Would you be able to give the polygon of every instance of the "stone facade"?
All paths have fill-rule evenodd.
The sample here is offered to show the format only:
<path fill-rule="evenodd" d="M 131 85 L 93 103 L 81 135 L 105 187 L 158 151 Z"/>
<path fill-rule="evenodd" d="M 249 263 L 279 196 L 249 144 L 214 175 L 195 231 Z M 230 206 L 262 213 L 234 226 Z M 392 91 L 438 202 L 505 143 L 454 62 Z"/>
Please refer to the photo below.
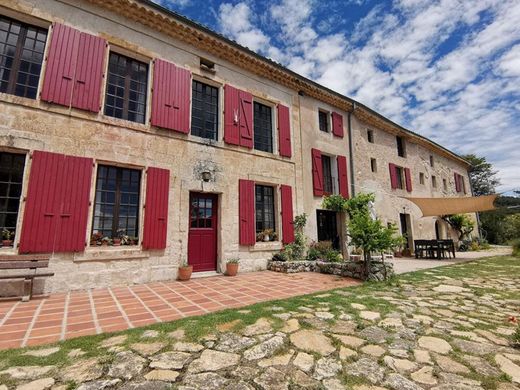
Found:
<path fill-rule="evenodd" d="M 31 99 L 0 93 L 0 151 L 30 154 L 36 150 L 93 158 L 95 163 L 90 198 L 92 204 L 95 196 L 97 165 L 106 164 L 145 170 L 149 167 L 170 169 L 169 206 L 166 250 L 145 250 L 140 247 L 86 247 L 84 252 L 50 254 L 50 269 L 56 276 L 36 282 L 37 291 L 53 292 L 176 279 L 178 265 L 188 260 L 189 206 L 190 191 L 218 194 L 217 273 L 225 269 L 225 260 L 234 257 L 241 258 L 241 271 L 264 270 L 271 255 L 282 248 L 281 242 L 260 242 L 253 246 L 239 245 L 239 218 L 238 180 L 246 179 L 273 186 L 290 185 L 293 190 L 293 210 L 295 215 L 305 212 L 309 217 L 306 233 L 311 240 L 317 240 L 316 209 L 321 208 L 322 198 L 313 196 L 310 148 L 317 148 L 331 156 L 343 155 L 353 159 L 355 175 L 349 179 L 357 193 L 363 189 L 375 191 L 377 196 L 377 209 L 384 220 L 395 221 L 402 206 L 410 209 L 413 216 L 414 238 L 430 238 L 433 219 L 419 219 L 419 214 L 408 201 L 388 195 L 389 179 L 384 165 L 390 153 L 392 135 L 385 130 L 377 130 L 377 148 L 372 150 L 363 142 L 365 125 L 346 109 L 353 105 L 350 100 L 308 83 L 301 88 L 310 92 L 308 96 L 289 86 L 288 82 L 269 76 L 260 76 L 261 67 L 241 67 L 234 57 L 226 60 L 183 39 L 175 39 L 156 29 L 127 19 L 122 9 L 106 10 L 97 1 L 5 0 L 0 7 L 0 14 L 46 28 L 53 22 L 64 23 L 79 30 L 102 37 L 108 41 L 110 50 L 150 63 L 155 58 L 162 58 L 190 71 L 194 78 L 219 88 L 219 120 L 217 141 L 212 141 L 157 128 L 149 125 L 151 76 L 148 84 L 147 119 L 144 125 L 98 114 L 47 103 L 39 99 Z M 255 100 L 272 107 L 275 117 L 277 104 L 288 106 L 290 114 L 292 158 L 283 157 L 278 154 L 276 117 L 273 121 L 273 153 L 251 150 L 226 144 L 223 139 L 223 87 L 226 83 L 251 93 Z M 466 165 L 456 156 L 433 146 L 429 149 L 414 144 L 415 136 L 406 132 L 410 138 L 406 166 L 421 167 L 430 153 L 436 157 L 438 175 L 453 180 L 449 173 L 456 169 L 467 180 Z M 318 130 L 318 109 L 342 114 L 345 137 L 339 138 Z M 372 176 L 366 157 L 373 154 L 381 160 L 378 176 Z M 31 167 L 31 158 L 26 158 L 22 195 L 26 197 Z M 276 190 L 275 203 L 275 224 L 281 237 L 280 196 Z M 0 248 L 0 255 L 18 255 L 19 237 L 17 233 L 14 248 Z M 209 72 L 200 67 L 200 58 L 215 62 L 215 72 Z M 91 236 L 93 207 L 91 204 L 85 238 L 87 244 Z M 431 191 L 420 189 L 414 178 L 414 195 L 432 195 Z M 25 209 L 23 200 L 19 209 L 17 231 L 21 228 Z M 337 218 L 338 232 L 345 242 L 344 220 Z M 200 178 L 203 171 L 211 172 L 211 179 L 206 183 Z M 144 196 L 141 196 L 139 213 L 144 211 Z M 10 289 L 0 284 L 0 295 Z M 143 230 L 143 218 L 139 218 L 139 232 Z M 451 193 L 436 192 L 434 196 L 445 196 Z M 141 195 L 147 190 L 142 179 Z M 433 145 L 422 139 L 421 145 Z"/>

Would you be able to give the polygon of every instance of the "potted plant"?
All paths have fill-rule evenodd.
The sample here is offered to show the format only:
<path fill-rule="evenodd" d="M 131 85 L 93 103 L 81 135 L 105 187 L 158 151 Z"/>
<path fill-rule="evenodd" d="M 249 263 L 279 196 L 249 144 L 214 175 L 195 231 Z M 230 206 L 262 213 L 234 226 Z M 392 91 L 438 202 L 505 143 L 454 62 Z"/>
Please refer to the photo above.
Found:
<path fill-rule="evenodd" d="M 401 235 L 395 238 L 394 257 L 399 258 L 401 258 L 403 254 L 402 252 L 405 245 L 406 245 L 407 241 L 406 237 Z"/>
<path fill-rule="evenodd" d="M 90 244 L 92 246 L 101 245 L 101 241 L 103 237 L 102 233 L 98 232 L 94 232 L 91 237 Z"/>
<path fill-rule="evenodd" d="M 274 233 L 274 230 L 272 229 L 266 229 L 262 231 L 263 239 L 261 239 L 265 242 L 267 242 L 271 241 L 271 239 Z"/>
<path fill-rule="evenodd" d="M 113 241 L 108 236 L 107 238 L 106 236 L 101 239 L 101 246 L 107 246 L 112 245 Z"/>
<path fill-rule="evenodd" d="M 186 281 L 190 279 L 192 274 L 193 268 L 192 266 L 187 263 L 187 261 L 185 261 L 179 266 L 178 273 L 178 280 L 182 281 Z"/>
<path fill-rule="evenodd" d="M 14 232 L 4 228 L 2 231 L 2 246 L 6 247 L 10 247 L 13 246 L 13 242 Z"/>
<path fill-rule="evenodd" d="M 226 275 L 231 276 L 236 276 L 238 271 L 240 259 L 238 258 L 231 258 L 226 261 Z"/>

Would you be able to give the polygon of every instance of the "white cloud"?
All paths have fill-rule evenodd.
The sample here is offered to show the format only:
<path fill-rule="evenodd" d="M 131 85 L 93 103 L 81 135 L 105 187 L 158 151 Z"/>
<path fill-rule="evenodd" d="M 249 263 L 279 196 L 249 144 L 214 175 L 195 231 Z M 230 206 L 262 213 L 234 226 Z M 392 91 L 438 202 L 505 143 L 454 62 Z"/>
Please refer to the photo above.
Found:
<path fill-rule="evenodd" d="M 515 46 L 504 55 L 501 58 L 498 63 L 498 67 L 501 72 L 506 76 L 515 77 L 520 77 L 520 44 Z"/>

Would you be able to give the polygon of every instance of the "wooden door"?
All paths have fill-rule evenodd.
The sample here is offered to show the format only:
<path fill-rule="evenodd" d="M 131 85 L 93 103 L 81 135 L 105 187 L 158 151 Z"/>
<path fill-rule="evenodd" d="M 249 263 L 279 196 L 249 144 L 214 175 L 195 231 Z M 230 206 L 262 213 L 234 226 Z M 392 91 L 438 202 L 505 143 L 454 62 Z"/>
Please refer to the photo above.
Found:
<path fill-rule="evenodd" d="M 194 193 L 190 193 L 190 215 L 189 226 L 188 249 L 188 263 L 193 266 L 193 272 L 208 271 L 215 271 L 217 262 L 217 226 L 218 218 L 217 214 L 218 208 L 218 196 L 214 194 Z"/>

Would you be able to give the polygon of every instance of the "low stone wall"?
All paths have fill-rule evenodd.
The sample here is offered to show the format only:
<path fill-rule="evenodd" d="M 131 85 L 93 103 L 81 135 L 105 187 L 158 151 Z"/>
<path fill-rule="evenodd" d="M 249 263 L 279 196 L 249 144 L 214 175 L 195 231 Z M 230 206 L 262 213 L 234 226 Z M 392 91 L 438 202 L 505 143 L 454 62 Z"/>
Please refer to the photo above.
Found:
<path fill-rule="evenodd" d="M 365 266 L 363 262 L 356 262 L 352 261 L 338 262 L 304 261 L 285 262 L 277 261 L 269 261 L 267 267 L 268 270 L 287 273 L 306 272 L 318 272 L 364 280 L 364 268 Z M 369 275 L 365 280 L 374 281 L 382 281 L 394 275 L 393 264 L 374 260 L 371 263 Z"/>

